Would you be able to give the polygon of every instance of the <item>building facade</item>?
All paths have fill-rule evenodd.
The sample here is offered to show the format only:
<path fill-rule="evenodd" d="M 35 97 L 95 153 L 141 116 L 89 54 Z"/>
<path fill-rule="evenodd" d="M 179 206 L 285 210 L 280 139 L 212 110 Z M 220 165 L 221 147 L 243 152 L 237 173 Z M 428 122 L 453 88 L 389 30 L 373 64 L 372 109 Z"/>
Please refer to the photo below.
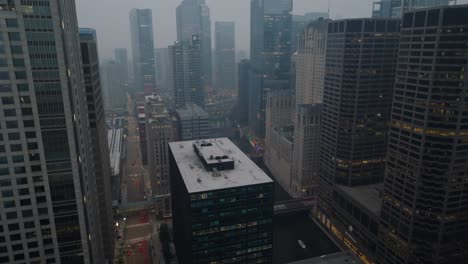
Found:
<path fill-rule="evenodd" d="M 270 91 L 267 96 L 266 121 L 265 148 L 264 162 L 277 182 L 292 196 L 293 149 L 294 147 L 293 141 L 294 129 L 293 123 L 295 106 L 295 97 L 292 91 L 286 90 L 282 90 L 278 91 Z"/>
<path fill-rule="evenodd" d="M 131 41 L 133 65 L 135 85 L 133 92 L 143 92 L 146 94 L 153 94 L 156 85 L 155 80 L 155 64 L 154 47 L 153 26 L 152 11 L 149 9 L 132 9 L 130 12 L 130 25 Z"/>
<path fill-rule="evenodd" d="M 202 82 L 200 58 L 201 55 L 199 35 L 193 35 L 191 41 L 176 41 L 173 46 L 169 46 L 172 68 L 175 106 L 178 108 L 183 107 L 187 104 L 193 103 L 203 108 L 204 106 L 204 90 Z"/>
<path fill-rule="evenodd" d="M 128 87 L 124 80 L 125 76 L 122 73 L 122 65 L 118 63 L 114 60 L 108 60 L 103 62 L 103 64 L 101 67 L 104 102 L 105 109 L 111 109 L 109 110 L 120 109 L 126 109 L 127 100 L 126 91 Z"/>
<path fill-rule="evenodd" d="M 375 256 L 377 236 L 377 224 L 374 219 L 378 216 L 378 195 L 373 195 L 379 191 L 367 191 L 371 185 L 382 183 L 384 174 L 388 125 L 392 100 L 392 94 L 395 77 L 396 59 L 399 41 L 400 19 L 350 19 L 330 22 L 328 28 L 326 57 L 319 159 L 319 189 L 317 201 L 317 212 L 322 222 L 344 242 L 353 246 L 358 254 L 362 254 L 371 258 Z M 355 207 L 356 211 L 346 209 Z"/>
<path fill-rule="evenodd" d="M 227 89 L 234 90 L 236 82 L 236 74 L 235 51 L 235 26 L 234 22 L 215 21 L 215 62 L 216 60 L 215 79 L 216 89 Z"/>
<path fill-rule="evenodd" d="M 145 106 L 147 146 L 149 171 L 153 197 L 157 213 L 162 216 L 166 216 L 171 215 L 170 194 L 169 159 L 168 154 L 168 143 L 174 141 L 174 138 L 172 126 L 172 118 L 164 107 L 164 103 L 160 96 L 154 95 L 146 96 L 146 106 Z"/>
<path fill-rule="evenodd" d="M 178 122 L 178 128 L 179 136 L 178 134 L 180 140 L 189 140 L 204 139 L 209 138 L 211 131 L 211 123 L 209 114 L 204 110 L 196 104 L 188 104 L 182 108 L 178 108 L 176 111 Z"/>
<path fill-rule="evenodd" d="M 125 94 L 128 92 L 129 86 L 129 67 L 128 52 L 126 48 L 115 48 L 114 51 L 115 62 L 116 62 L 119 68 L 119 76 L 120 74 L 122 80 L 123 90 Z"/>
<path fill-rule="evenodd" d="M 186 41 L 191 41 L 193 35 L 198 35 L 200 44 L 200 53 L 203 55 L 199 58 L 201 67 L 200 70 L 203 86 L 207 86 L 211 85 L 212 79 L 212 68 L 211 27 L 210 10 L 208 6 L 206 5 L 205 0 L 183 0 L 176 10 L 177 32 L 177 39 L 179 42 Z"/>
<path fill-rule="evenodd" d="M 174 96 L 172 90 L 173 86 L 172 81 L 173 78 L 172 73 L 172 68 L 170 56 L 168 48 L 159 48 L 155 50 L 156 70 L 156 82 L 158 91 L 164 95 L 164 98 L 170 97 L 172 98 Z"/>
<path fill-rule="evenodd" d="M 298 39 L 297 46 L 297 50 L 295 54 L 295 88 L 296 102 L 294 119 L 294 144 L 292 192 L 294 197 L 311 196 L 315 195 L 318 183 L 319 161 L 319 143 L 321 119 L 321 104 L 323 100 L 323 96 L 325 67 L 326 39 L 329 20 L 321 18 L 308 24 L 304 29 Z"/>
<path fill-rule="evenodd" d="M 439 6 L 443 6 L 456 3 L 456 0 L 374 0 L 373 4 L 372 17 L 389 18 L 401 18 L 404 12 L 415 9 Z"/>
<path fill-rule="evenodd" d="M 248 125 L 249 117 L 249 108 L 250 86 L 250 80 L 249 76 L 250 70 L 250 60 L 245 59 L 238 63 L 238 103 L 237 101 L 238 109 L 238 120 L 241 125 L 244 126 Z"/>
<path fill-rule="evenodd" d="M 170 168 L 172 180 L 171 187 L 172 193 L 178 193 L 172 197 L 174 235 L 174 241 L 179 262 L 188 264 L 193 263 L 233 262 L 242 263 L 252 262 L 257 263 L 272 263 L 273 259 L 273 181 L 227 138 L 221 138 L 202 141 L 194 141 L 174 142 L 169 144 L 170 152 Z"/>
<path fill-rule="evenodd" d="M 114 257 L 115 243 L 113 227 L 112 197 L 111 184 L 111 170 L 109 156 L 109 152 L 106 123 L 102 95 L 96 32 L 94 29 L 80 28 L 81 51 L 85 84 L 88 113 L 88 117 L 90 125 L 93 148 L 95 177 L 97 190 L 97 195 L 98 209 L 100 213 L 100 227 L 102 234 L 102 240 L 104 247 L 104 253 L 107 263 L 111 263 Z"/>
<path fill-rule="evenodd" d="M 468 56 L 466 52 L 468 20 L 468 5 L 453 7 L 442 7 L 413 11 L 403 14 L 402 30 L 390 126 L 387 166 L 385 177 L 378 251 L 379 255 L 378 263 L 463 263 L 468 257 L 468 218 L 466 214 L 468 206 L 466 175 L 467 175 L 468 121 L 466 107 L 468 84 L 465 77 L 467 68 Z"/>
<path fill-rule="evenodd" d="M 98 191 L 95 176 L 91 134 L 81 57 L 80 42 L 74 1 L 65 0 L 39 1 L 2 1 L 0 14 L 2 43 L 1 67 L 1 120 L 0 187 L 2 194 L 0 209 L 1 220 L 0 263 L 105 263 L 105 256 L 101 230 Z"/>
<path fill-rule="evenodd" d="M 250 113 L 249 120 L 249 127 L 259 136 L 263 138 L 265 135 L 267 92 L 274 90 L 289 90 L 291 87 L 290 82 L 291 60 L 292 50 L 291 52 L 292 20 L 292 0 L 251 0 L 251 52 L 251 90 L 249 108 Z"/>

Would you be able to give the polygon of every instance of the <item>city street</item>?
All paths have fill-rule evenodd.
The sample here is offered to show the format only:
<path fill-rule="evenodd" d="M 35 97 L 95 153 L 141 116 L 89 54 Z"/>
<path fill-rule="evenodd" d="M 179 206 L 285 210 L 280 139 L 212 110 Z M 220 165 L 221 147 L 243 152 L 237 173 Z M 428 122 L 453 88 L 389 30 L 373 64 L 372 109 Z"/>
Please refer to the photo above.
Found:
<path fill-rule="evenodd" d="M 125 117 L 127 121 L 126 154 L 127 159 L 123 162 L 122 195 L 122 203 L 127 209 L 125 216 L 124 232 L 125 246 L 124 253 L 125 263 L 134 264 L 140 263 L 147 264 L 161 264 L 165 263 L 164 258 L 162 257 L 158 231 L 158 225 L 163 222 L 170 224 L 171 220 L 157 220 L 154 214 L 150 212 L 150 209 L 141 209 L 141 203 L 151 198 L 151 189 L 149 175 L 142 163 L 139 134 L 137 129 L 138 125 L 138 121 L 134 113 L 133 101 L 129 98 L 127 110 L 129 114 Z"/>

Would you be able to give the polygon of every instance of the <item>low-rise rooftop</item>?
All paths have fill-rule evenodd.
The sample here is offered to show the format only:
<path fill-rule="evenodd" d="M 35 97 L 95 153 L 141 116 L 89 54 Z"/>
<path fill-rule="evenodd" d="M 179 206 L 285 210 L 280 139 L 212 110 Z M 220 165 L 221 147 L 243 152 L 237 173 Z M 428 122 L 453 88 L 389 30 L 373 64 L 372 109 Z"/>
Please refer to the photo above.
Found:
<path fill-rule="evenodd" d="M 184 106 L 186 107 L 176 109 L 177 114 L 180 119 L 203 118 L 209 118 L 209 114 L 204 110 L 202 108 L 195 104 L 188 104 Z"/>
<path fill-rule="evenodd" d="M 382 204 L 382 198 L 381 193 L 383 188 L 383 184 L 374 184 L 372 185 L 368 185 L 352 187 L 344 186 L 337 186 L 341 191 L 353 199 L 371 212 L 376 215 L 380 215 L 381 208 Z"/>
<path fill-rule="evenodd" d="M 235 145 L 227 138 L 205 139 L 203 144 L 211 144 L 213 148 L 210 146 L 201 147 L 201 151 L 195 152 L 196 145 L 201 144 L 201 140 L 175 142 L 169 143 L 170 148 L 189 193 L 193 193 L 245 186 L 273 182 L 270 177 L 266 174 Z M 220 162 L 227 161 L 231 161 L 235 164 L 233 169 L 227 168 L 220 170 L 216 169 L 211 171 L 206 168 L 201 159 L 210 160 L 211 155 L 213 155 L 212 161 Z M 215 156 L 221 156 L 217 161 Z"/>

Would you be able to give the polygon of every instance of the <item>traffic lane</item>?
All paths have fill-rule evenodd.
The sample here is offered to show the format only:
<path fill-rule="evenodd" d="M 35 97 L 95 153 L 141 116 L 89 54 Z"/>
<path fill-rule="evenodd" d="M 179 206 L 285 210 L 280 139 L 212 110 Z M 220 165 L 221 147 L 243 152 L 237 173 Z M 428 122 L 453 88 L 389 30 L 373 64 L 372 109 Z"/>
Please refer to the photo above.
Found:
<path fill-rule="evenodd" d="M 134 176 L 130 175 L 127 178 L 127 198 L 128 202 L 137 202 L 144 201 L 145 199 L 144 182 L 143 175 L 139 174 L 138 174 Z"/>

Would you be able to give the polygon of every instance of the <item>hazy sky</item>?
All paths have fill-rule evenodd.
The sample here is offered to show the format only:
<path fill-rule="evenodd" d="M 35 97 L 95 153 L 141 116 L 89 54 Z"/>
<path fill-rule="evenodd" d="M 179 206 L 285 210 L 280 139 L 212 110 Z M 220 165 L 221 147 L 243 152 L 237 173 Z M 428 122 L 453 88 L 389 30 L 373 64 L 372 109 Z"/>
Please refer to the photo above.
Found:
<path fill-rule="evenodd" d="M 114 48 L 123 47 L 130 48 L 129 17 L 129 11 L 133 8 L 149 8 L 153 10 L 153 22 L 156 48 L 165 47 L 173 43 L 176 37 L 175 10 L 182 0 L 75 0 L 77 7 L 79 27 L 91 27 L 97 30 L 99 45 L 99 52 L 101 57 L 110 57 Z M 250 0 L 206 0 L 211 10 L 212 34 L 214 33 L 214 21 L 235 21 L 236 31 L 236 49 L 248 50 L 250 35 Z M 330 0 L 330 8 L 331 18 L 369 17 L 372 9 L 372 0 Z M 294 14 L 303 14 L 307 12 L 320 11 L 326 12 L 328 7 L 328 0 L 294 0 Z"/>

